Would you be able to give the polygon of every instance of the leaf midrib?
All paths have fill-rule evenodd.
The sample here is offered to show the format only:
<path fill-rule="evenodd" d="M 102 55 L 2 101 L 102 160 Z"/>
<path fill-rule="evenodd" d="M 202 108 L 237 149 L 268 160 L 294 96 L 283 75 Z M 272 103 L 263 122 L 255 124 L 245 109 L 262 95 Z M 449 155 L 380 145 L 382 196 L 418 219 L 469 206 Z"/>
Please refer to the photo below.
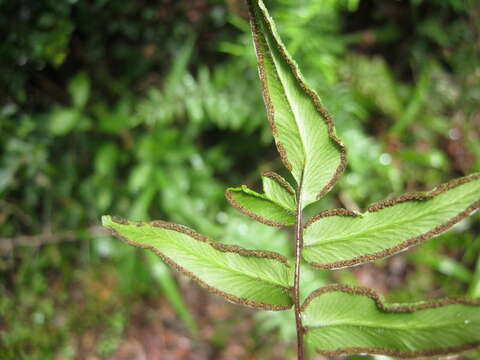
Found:
<path fill-rule="evenodd" d="M 268 196 L 264 189 L 264 194 L 260 194 L 258 195 L 263 195 L 266 199 L 279 206 L 290 214 L 295 216 L 296 204 L 294 199 L 294 202 L 293 207 L 291 208 L 286 205 L 282 204 L 278 201 Z M 280 184 L 277 181 L 276 184 L 280 186 L 281 191 L 286 193 L 288 197 L 293 197 L 291 198 L 295 199 L 294 194 L 291 193 L 287 190 Z M 275 181 L 277 180 L 273 180 L 271 181 Z M 279 190 L 275 190 L 273 191 L 277 191 Z"/>
<path fill-rule="evenodd" d="M 303 246 L 306 248 L 311 247 L 320 247 L 327 244 L 334 243 L 343 242 L 348 241 L 356 237 L 374 232 L 376 232 L 395 227 L 418 219 L 419 218 L 427 216 L 438 211 L 438 209 L 443 207 L 438 207 L 433 210 L 423 212 L 419 215 L 405 220 L 396 222 L 381 226 L 373 227 L 368 228 L 368 229 L 340 237 L 331 237 L 328 239 L 323 240 L 319 240 L 314 243 Z M 372 212 L 367 212 L 367 214 L 375 214 Z M 362 219 L 361 217 L 357 218 L 361 221 Z M 447 221 L 445 221 L 440 224 L 442 224 Z M 448 205 L 451 206 L 451 204 Z"/>
<path fill-rule="evenodd" d="M 263 281 L 271 285 L 274 285 L 275 287 L 279 287 L 283 289 L 289 289 L 289 287 L 282 284 L 276 282 L 272 280 L 258 277 L 246 272 L 242 272 L 234 268 L 230 268 L 225 266 L 223 266 L 217 263 L 212 263 L 211 258 L 206 257 L 199 254 L 195 252 L 190 250 L 189 248 L 182 244 L 177 243 L 179 244 L 174 244 L 178 246 L 179 246 L 186 252 L 210 263 L 219 268 L 233 272 L 253 279 Z M 149 244 L 153 247 L 154 245 Z M 143 236 L 147 236 L 142 234 L 141 234 Z M 240 256 L 242 255 L 238 254 L 236 254 Z"/>
<path fill-rule="evenodd" d="M 401 331 L 416 330 L 420 330 L 439 329 L 448 327 L 453 326 L 458 326 L 465 325 L 464 321 L 450 322 L 444 322 L 440 324 L 437 324 L 426 326 L 419 325 L 419 326 L 412 325 L 411 323 L 407 323 L 404 326 L 400 325 L 391 326 L 382 324 L 383 325 L 379 325 L 372 322 L 362 322 L 334 321 L 330 323 L 325 325 L 310 326 L 311 329 L 316 329 L 333 326 L 343 326 L 364 327 L 380 329 L 397 330 Z"/>
<path fill-rule="evenodd" d="M 257 198 L 268 201 L 276 205 L 288 215 L 294 215 L 294 210 L 289 209 L 284 206 L 275 200 L 270 198 L 266 194 L 262 194 L 255 191 L 247 187 L 245 188 L 249 191 L 248 192 L 243 189 L 243 187 L 238 187 L 240 188 L 233 188 L 232 191 L 239 191 L 236 189 L 240 189 L 240 191 L 247 195 L 250 195 Z"/>
<path fill-rule="evenodd" d="M 300 142 L 302 146 L 303 160 L 303 169 L 299 169 L 303 174 L 307 168 L 307 161 L 308 157 L 307 155 L 306 146 L 304 142 L 303 134 L 299 125 L 298 120 L 292 107 L 291 100 L 285 90 L 287 88 L 284 82 L 279 74 L 278 67 L 277 63 L 272 54 L 272 48 L 278 52 L 280 51 L 271 45 L 269 37 L 262 34 L 266 41 L 267 45 L 269 49 L 269 54 L 263 54 L 264 56 L 268 56 L 272 62 L 275 71 L 275 75 L 278 79 L 284 90 L 282 94 L 285 98 L 290 112 L 294 120 L 295 125 L 298 131 Z M 273 32 L 272 25 L 268 23 L 266 19 L 262 16 L 262 27 L 266 26 L 269 28 L 266 34 L 271 34 L 274 43 L 278 43 L 279 47 L 280 45 Z M 262 9 L 260 7 L 261 14 L 265 16 L 265 15 Z M 282 54 L 279 55 L 282 57 Z M 287 63 L 287 67 L 289 66 Z"/>

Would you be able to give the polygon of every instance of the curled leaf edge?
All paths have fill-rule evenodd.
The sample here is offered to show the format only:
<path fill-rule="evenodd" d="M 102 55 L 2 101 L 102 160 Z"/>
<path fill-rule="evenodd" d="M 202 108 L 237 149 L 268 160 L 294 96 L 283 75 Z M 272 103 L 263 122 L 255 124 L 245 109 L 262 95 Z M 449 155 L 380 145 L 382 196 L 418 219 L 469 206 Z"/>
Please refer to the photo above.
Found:
<path fill-rule="evenodd" d="M 321 288 L 314 291 L 306 298 L 301 307 L 301 312 L 305 312 L 310 303 L 317 297 L 330 292 L 341 292 L 353 294 L 363 295 L 373 299 L 379 311 L 394 313 L 414 312 L 419 310 L 436 308 L 454 304 L 459 304 L 475 306 L 480 306 L 480 299 L 456 298 L 445 298 L 411 304 L 386 304 L 374 290 L 365 287 L 345 285 L 333 284 Z M 370 354 L 394 356 L 401 358 L 413 358 L 423 356 L 431 356 L 462 352 L 480 347 L 480 340 L 475 342 L 452 347 L 433 349 L 412 351 L 408 352 L 374 347 L 345 347 L 332 350 L 325 350 L 318 348 L 314 349 L 322 355 L 329 357 L 335 357 L 343 355 L 349 355 L 365 353 Z M 310 327 L 305 327 L 307 333 Z"/>
<path fill-rule="evenodd" d="M 319 192 L 316 196 L 316 201 L 331 190 L 343 173 L 347 164 L 347 150 L 345 146 L 336 134 L 333 119 L 321 102 L 318 94 L 307 85 L 300 72 L 298 66 L 290 56 L 282 42 L 277 36 L 273 28 L 274 26 L 266 9 L 262 1 L 258 0 L 247 0 L 252 34 L 255 46 L 255 51 L 258 61 L 258 67 L 261 83 L 262 93 L 267 111 L 267 117 L 275 139 L 275 143 L 283 163 L 288 170 L 292 171 L 293 168 L 289 160 L 282 142 L 278 141 L 276 135 L 278 134 L 274 120 L 274 106 L 268 93 L 264 62 L 264 54 L 258 50 L 261 39 L 260 27 L 255 16 L 254 6 L 258 6 L 263 18 L 275 40 L 276 45 L 279 52 L 288 65 L 298 83 L 307 96 L 311 99 L 315 107 L 326 125 L 329 138 L 335 145 L 338 149 L 340 153 L 340 162 L 330 180 Z"/>
<path fill-rule="evenodd" d="M 225 190 L 225 196 L 231 205 L 238 210 L 249 217 L 259 222 L 270 226 L 282 228 L 285 227 L 290 227 L 294 225 L 294 222 L 290 223 L 276 221 L 268 219 L 255 213 L 248 209 L 243 206 L 233 198 L 232 192 L 241 192 L 245 193 L 244 189 L 248 189 L 250 195 L 255 196 L 262 200 L 269 201 L 273 204 L 279 207 L 287 213 L 291 214 L 294 219 L 294 214 L 288 209 L 266 197 L 261 194 L 255 192 L 244 185 L 240 187 L 234 188 L 229 188 Z"/>
<path fill-rule="evenodd" d="M 229 253 L 235 253 L 243 256 L 273 259 L 281 262 L 290 268 L 291 266 L 286 257 L 274 252 L 259 250 L 249 250 L 233 245 L 228 245 L 216 242 L 208 237 L 198 233 L 187 227 L 178 224 L 161 221 L 141 222 L 130 221 L 116 216 L 103 216 L 102 223 L 105 223 L 106 219 L 110 217 L 111 221 L 123 225 L 148 226 L 158 227 L 182 233 L 187 235 L 199 241 L 205 242 L 217 250 Z M 111 234 L 129 245 L 152 251 L 171 267 L 181 273 L 188 277 L 210 292 L 214 294 L 225 298 L 231 302 L 249 307 L 266 310 L 277 311 L 288 310 L 293 306 L 293 302 L 289 305 L 277 305 L 269 304 L 253 300 L 241 298 L 223 291 L 211 286 L 190 272 L 162 253 L 153 246 L 133 241 L 121 234 L 115 229 L 107 225 L 103 225 L 111 232 Z M 290 288 L 278 286 L 279 288 L 283 288 L 290 297 Z"/>
<path fill-rule="evenodd" d="M 353 258 L 329 263 L 321 263 L 306 261 L 312 266 L 316 268 L 333 270 L 362 264 L 374 261 L 383 258 L 388 257 L 414 246 L 416 246 L 448 230 L 454 225 L 467 217 L 480 208 L 480 199 L 467 207 L 455 216 L 430 230 L 417 236 L 407 239 L 392 247 L 373 253 L 361 255 Z M 444 192 L 469 182 L 480 179 L 480 173 L 475 173 L 468 176 L 456 179 L 440 185 L 428 192 L 409 193 L 371 204 L 367 209 L 367 212 L 376 212 L 388 207 L 401 203 L 409 201 L 421 201 L 428 200 Z M 365 215 L 346 209 L 332 209 L 323 211 L 312 217 L 304 224 L 304 230 L 320 219 L 331 216 L 342 216 L 361 217 Z M 308 248 L 309 244 L 303 247 Z"/>

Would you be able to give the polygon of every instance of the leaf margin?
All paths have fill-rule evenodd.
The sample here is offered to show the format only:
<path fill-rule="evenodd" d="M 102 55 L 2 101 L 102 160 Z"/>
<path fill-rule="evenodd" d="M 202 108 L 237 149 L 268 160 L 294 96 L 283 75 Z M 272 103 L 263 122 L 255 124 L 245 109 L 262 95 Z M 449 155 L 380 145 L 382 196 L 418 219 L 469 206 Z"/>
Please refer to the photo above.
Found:
<path fill-rule="evenodd" d="M 332 262 L 326 264 L 307 261 L 308 264 L 316 268 L 334 270 L 358 265 L 374 261 L 391 256 L 411 247 L 419 245 L 427 240 L 448 230 L 453 226 L 467 217 L 480 208 L 480 195 L 478 200 L 473 203 L 455 216 L 426 232 L 412 238 L 404 240 L 395 246 L 369 254 L 364 254 L 350 259 Z M 362 217 L 369 212 L 376 212 L 388 207 L 405 202 L 412 201 L 421 201 L 428 200 L 444 192 L 469 182 L 480 179 L 480 173 L 474 173 L 467 176 L 455 179 L 439 185 L 427 192 L 408 193 L 384 200 L 373 203 L 368 206 L 365 213 L 359 213 L 349 210 L 340 208 L 327 210 L 321 212 L 311 217 L 304 225 L 304 230 L 309 226 L 322 218 L 332 216 L 341 216 Z"/>
<path fill-rule="evenodd" d="M 289 224 L 287 223 L 272 220 L 268 219 L 263 216 L 259 215 L 248 209 L 241 204 L 233 198 L 232 192 L 243 192 L 249 195 L 257 197 L 260 199 L 268 201 L 284 210 L 287 213 L 291 213 L 294 219 L 294 214 L 288 209 L 267 197 L 263 194 L 258 193 L 252 190 L 245 185 L 236 188 L 232 187 L 225 189 L 225 196 L 228 201 L 232 206 L 245 215 L 263 224 L 280 228 L 286 227 L 290 227 L 294 225 L 294 223 Z"/>
<path fill-rule="evenodd" d="M 267 116 L 275 141 L 276 146 L 281 159 L 287 169 L 292 172 L 293 167 L 288 158 L 284 146 L 278 139 L 278 134 L 275 123 L 274 106 L 272 101 L 268 92 L 265 67 L 264 64 L 264 54 L 258 50 L 262 41 L 262 37 L 260 27 L 256 18 L 254 8 L 257 6 L 274 40 L 278 50 L 283 59 L 287 64 L 298 83 L 306 95 L 310 98 L 314 105 L 322 120 L 326 125 L 329 138 L 338 149 L 340 156 L 340 162 L 330 180 L 316 195 L 314 199 L 318 200 L 331 190 L 343 173 L 347 165 L 347 149 L 340 139 L 336 134 L 334 122 L 331 116 L 323 105 L 317 93 L 307 85 L 296 63 L 289 54 L 280 38 L 276 32 L 274 23 L 269 14 L 262 0 L 246 0 L 249 13 L 250 25 L 256 54 L 262 93 L 267 112 Z"/>
<path fill-rule="evenodd" d="M 272 201 L 277 203 L 285 209 L 290 211 L 295 212 L 297 207 L 297 198 L 295 190 L 289 182 L 280 175 L 273 171 L 266 171 L 261 174 L 261 178 L 263 191 L 265 196 Z M 285 194 L 288 198 L 288 200 L 284 198 L 279 199 L 278 193 L 275 197 L 270 193 L 273 189 L 272 185 L 269 186 L 269 182 L 270 183 L 278 185 L 278 188 L 285 192 Z M 291 204 L 288 203 L 290 200 Z M 277 191 L 274 192 L 277 193 Z"/>
<path fill-rule="evenodd" d="M 204 242 L 211 246 L 215 249 L 227 253 L 235 253 L 241 256 L 263 258 L 276 260 L 291 268 L 291 265 L 286 257 L 274 252 L 262 250 L 248 250 L 235 245 L 228 245 L 220 243 L 185 226 L 159 220 L 147 222 L 143 221 L 132 221 L 115 216 L 105 215 L 101 219 L 103 224 L 110 218 L 112 222 L 123 225 L 128 225 L 141 226 L 145 225 L 179 232 L 189 236 L 199 241 Z M 133 241 L 122 235 L 115 229 L 108 225 L 102 225 L 106 228 L 111 232 L 111 234 L 129 245 L 140 248 L 150 250 L 158 256 L 163 261 L 172 268 L 186 276 L 213 294 L 220 296 L 236 304 L 259 309 L 274 311 L 289 310 L 293 305 L 293 299 L 291 305 L 274 305 L 247 299 L 243 299 L 213 287 L 189 271 L 184 268 L 168 257 L 164 255 L 153 246 Z M 284 288 L 291 298 L 291 294 L 290 288 Z"/>
<path fill-rule="evenodd" d="M 343 292 L 351 294 L 363 295 L 368 297 L 374 301 L 379 311 L 389 313 L 411 313 L 419 310 L 437 308 L 453 304 L 480 306 L 480 299 L 447 297 L 441 299 L 437 299 L 410 304 L 388 304 L 382 300 L 381 296 L 377 292 L 370 288 L 358 286 L 336 284 L 332 284 L 318 289 L 313 292 L 306 298 L 301 307 L 301 312 L 304 313 L 312 301 L 317 297 L 329 292 Z M 437 349 L 421 350 L 409 352 L 378 348 L 374 347 L 345 347 L 334 350 L 322 350 L 315 348 L 317 352 L 324 356 L 331 357 L 337 357 L 343 355 L 351 355 L 363 353 L 378 355 L 385 355 L 403 358 L 407 358 L 426 357 L 438 355 L 443 355 L 462 352 L 480 347 L 480 339 L 479 341 L 442 349 Z M 309 328 L 305 327 L 305 333 L 307 333 Z"/>
<path fill-rule="evenodd" d="M 295 191 L 291 184 L 280 175 L 277 173 L 273 171 L 266 171 L 261 174 L 262 177 L 266 177 L 271 179 L 275 181 L 287 191 L 291 194 L 295 196 Z"/>

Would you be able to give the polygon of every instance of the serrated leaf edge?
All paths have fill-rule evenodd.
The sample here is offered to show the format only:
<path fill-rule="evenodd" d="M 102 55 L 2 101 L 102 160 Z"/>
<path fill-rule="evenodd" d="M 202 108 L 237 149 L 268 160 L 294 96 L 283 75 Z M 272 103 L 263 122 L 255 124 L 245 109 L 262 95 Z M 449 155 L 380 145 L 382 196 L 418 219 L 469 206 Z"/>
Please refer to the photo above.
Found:
<path fill-rule="evenodd" d="M 249 15 L 254 43 L 258 61 L 258 67 L 262 91 L 267 110 L 267 117 L 274 136 L 278 134 L 274 120 L 274 106 L 268 93 L 267 83 L 264 64 L 264 54 L 259 51 L 259 45 L 262 40 L 262 36 L 255 15 L 254 6 L 253 2 L 255 1 L 271 33 L 274 38 L 279 52 L 290 68 L 303 91 L 312 99 L 316 109 L 320 114 L 327 127 L 329 138 L 338 146 L 340 153 L 340 163 L 331 179 L 316 196 L 317 200 L 329 191 L 333 186 L 346 168 L 347 160 L 347 153 L 346 148 L 337 136 L 335 132 L 334 123 L 332 118 L 322 104 L 318 94 L 307 85 L 300 72 L 297 65 L 289 55 L 282 42 L 277 36 L 273 28 L 273 24 L 264 7 L 260 6 L 264 2 L 257 0 L 247 0 L 249 11 Z M 290 172 L 293 168 L 288 158 L 283 144 L 275 136 L 275 143 L 283 163 Z"/>
<path fill-rule="evenodd" d="M 335 269 L 347 267 L 374 261 L 380 258 L 387 257 L 413 246 L 417 245 L 447 230 L 460 221 L 467 217 L 476 210 L 480 208 L 480 199 L 469 206 L 463 211 L 447 221 L 425 233 L 409 239 L 405 240 L 397 245 L 374 253 L 358 256 L 354 258 L 325 264 L 312 262 L 307 262 L 312 266 L 323 269 Z M 453 180 L 438 186 L 429 192 L 417 193 L 409 193 L 386 200 L 374 203 L 367 208 L 367 212 L 376 212 L 388 207 L 404 202 L 417 200 L 421 201 L 430 199 L 444 192 L 469 182 L 480 179 L 480 173 L 476 173 L 469 176 Z M 330 216 L 344 216 L 361 217 L 364 215 L 345 209 L 334 209 L 321 212 L 311 218 L 305 223 L 304 228 L 305 229 L 312 224 L 322 218 Z M 308 248 L 307 244 L 304 248 Z"/>
<path fill-rule="evenodd" d="M 235 245 L 228 245 L 216 242 L 208 237 L 198 233 L 187 227 L 178 224 L 161 221 L 141 222 L 130 221 L 119 217 L 111 216 L 111 220 L 118 224 L 139 226 L 149 226 L 158 227 L 179 232 L 187 235 L 199 241 L 205 242 L 217 250 L 229 253 L 235 253 L 243 256 L 273 259 L 281 262 L 290 268 L 290 265 L 287 258 L 277 253 L 268 251 L 258 250 L 248 250 Z M 187 270 L 159 251 L 153 246 L 133 241 L 124 236 L 112 227 L 104 225 L 113 235 L 128 244 L 137 247 L 150 250 L 152 251 L 171 267 L 185 275 L 209 291 L 217 295 L 221 296 L 234 303 L 250 307 L 267 310 L 278 311 L 290 309 L 293 304 L 289 305 L 274 305 L 242 298 L 229 294 L 211 286 Z M 290 294 L 290 288 L 275 285 L 285 290 L 286 293 Z"/>
<path fill-rule="evenodd" d="M 258 197 L 260 199 L 269 201 L 274 204 L 278 206 L 287 212 L 293 215 L 292 211 L 265 196 L 254 191 L 250 189 L 245 185 L 240 186 L 242 187 L 233 188 L 229 188 L 225 190 L 225 196 L 231 205 L 244 214 L 257 221 L 266 225 L 277 227 L 289 227 L 294 225 L 292 222 L 292 224 L 271 220 L 257 214 L 251 211 L 240 204 L 232 197 L 232 192 L 245 192 L 244 189 L 248 190 L 247 194 Z"/>
<path fill-rule="evenodd" d="M 329 292 L 341 292 L 366 296 L 374 300 L 378 309 L 383 312 L 397 313 L 414 312 L 419 310 L 436 308 L 454 304 L 480 306 L 480 299 L 454 298 L 445 298 L 411 304 L 393 304 L 389 305 L 384 303 L 379 295 L 374 290 L 364 287 L 334 284 L 316 290 L 307 297 L 301 307 L 301 312 L 305 312 L 309 304 L 317 297 Z M 362 353 L 393 356 L 403 358 L 411 358 L 423 356 L 430 356 L 461 352 L 463 351 L 480 347 L 480 341 L 457 346 L 440 349 L 421 350 L 409 352 L 392 350 L 373 347 L 345 347 L 334 350 L 322 350 L 316 347 L 316 351 L 325 356 L 330 357 L 335 357 L 343 355 L 359 354 Z M 305 328 L 307 333 L 309 328 Z"/>

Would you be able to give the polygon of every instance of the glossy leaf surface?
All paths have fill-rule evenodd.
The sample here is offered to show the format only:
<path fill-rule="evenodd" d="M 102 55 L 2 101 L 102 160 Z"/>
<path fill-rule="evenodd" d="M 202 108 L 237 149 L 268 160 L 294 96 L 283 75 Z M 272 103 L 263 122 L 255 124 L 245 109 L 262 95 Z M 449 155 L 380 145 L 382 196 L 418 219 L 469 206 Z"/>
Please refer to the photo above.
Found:
<path fill-rule="evenodd" d="M 442 354 L 464 350 L 480 345 L 480 304 L 472 300 L 462 300 L 446 299 L 431 303 L 426 303 L 385 305 L 371 289 L 340 286 L 331 286 L 319 290 L 306 300 L 303 309 L 303 324 L 307 327 L 306 341 L 315 347 L 323 355 L 332 357 L 347 354 L 357 354 L 362 353 L 391 355 L 398 357 L 415 357 Z"/>
<path fill-rule="evenodd" d="M 143 223 L 139 222 L 132 222 L 108 216 L 103 216 L 103 225 L 110 229 L 114 235 L 131 245 L 152 250 L 168 264 L 197 282 L 202 286 L 215 293 L 239 304 L 272 310 L 283 310 L 291 307 L 292 301 L 289 294 L 290 282 L 290 267 L 285 257 L 275 253 L 263 251 L 249 251 L 236 246 L 229 246 L 217 243 L 183 226 L 162 222 Z"/>
<path fill-rule="evenodd" d="M 343 210 L 332 210 L 321 213 L 307 223 L 304 233 L 304 246 L 302 253 L 305 260 L 315 266 L 323 268 L 336 268 L 358 264 L 394 254 L 435 236 L 448 229 L 480 207 L 480 174 L 476 174 L 441 185 L 429 193 L 409 194 L 371 205 L 365 214 L 358 214 Z"/>
<path fill-rule="evenodd" d="M 264 99 L 268 116 L 278 150 L 286 167 L 290 170 L 301 190 L 301 196 L 303 207 L 313 202 L 328 191 L 333 185 L 345 167 L 345 149 L 335 134 L 332 120 L 321 103 L 317 94 L 306 85 L 298 68 L 283 45 L 265 6 L 261 0 L 248 0 L 251 17 L 251 23 Z"/>

